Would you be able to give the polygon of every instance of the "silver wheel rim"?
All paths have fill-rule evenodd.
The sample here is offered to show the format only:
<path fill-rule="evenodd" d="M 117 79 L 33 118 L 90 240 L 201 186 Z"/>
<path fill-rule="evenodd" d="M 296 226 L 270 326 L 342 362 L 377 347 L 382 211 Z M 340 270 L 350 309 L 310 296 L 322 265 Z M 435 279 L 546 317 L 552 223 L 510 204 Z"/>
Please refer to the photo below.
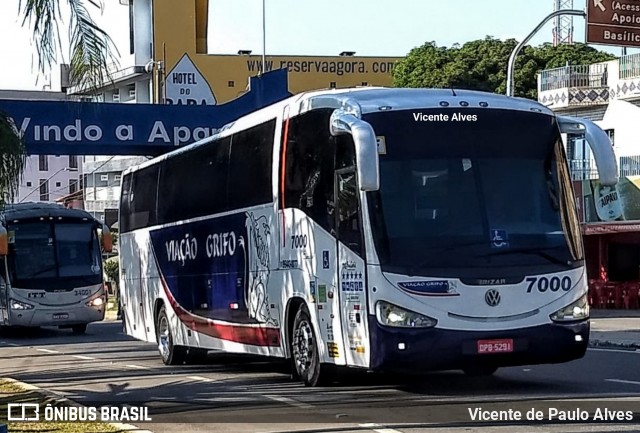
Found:
<path fill-rule="evenodd" d="M 168 322 L 166 317 L 164 315 L 160 320 L 158 328 L 158 345 L 159 351 L 163 359 L 168 359 L 170 350 L 169 345 L 170 335 Z"/>
<path fill-rule="evenodd" d="M 294 360 L 298 374 L 303 375 L 307 372 L 311 365 L 314 353 L 314 341 L 313 334 L 310 323 L 306 320 L 302 320 L 299 324 L 294 333 L 293 346 L 293 354 Z"/>

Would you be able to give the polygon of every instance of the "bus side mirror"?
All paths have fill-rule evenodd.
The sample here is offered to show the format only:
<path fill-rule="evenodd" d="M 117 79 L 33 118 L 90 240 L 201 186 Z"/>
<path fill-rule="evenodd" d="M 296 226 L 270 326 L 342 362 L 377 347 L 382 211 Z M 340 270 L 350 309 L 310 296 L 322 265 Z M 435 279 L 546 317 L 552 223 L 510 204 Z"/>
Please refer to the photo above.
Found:
<path fill-rule="evenodd" d="M 1 225 L 0 226 L 0 257 L 8 255 L 8 234 L 6 228 Z"/>
<path fill-rule="evenodd" d="M 102 240 L 103 250 L 108 253 L 111 253 L 113 250 L 113 241 L 111 233 L 109 229 L 106 225 L 102 225 Z"/>
<path fill-rule="evenodd" d="M 608 136 L 600 127 L 590 120 L 565 116 L 558 116 L 557 119 L 561 133 L 572 134 L 584 134 L 586 140 L 590 147 L 597 165 L 600 182 L 603 185 L 612 186 L 618 184 L 619 174 L 616 157 Z"/>
<path fill-rule="evenodd" d="M 377 191 L 380 185 L 379 168 L 379 162 L 377 146 L 377 142 L 374 131 L 370 124 L 355 116 L 354 114 L 341 109 L 336 109 L 332 114 L 330 122 L 330 131 L 333 136 L 337 136 L 345 134 L 351 134 L 354 142 L 356 155 L 356 166 L 359 188 L 363 191 Z"/>

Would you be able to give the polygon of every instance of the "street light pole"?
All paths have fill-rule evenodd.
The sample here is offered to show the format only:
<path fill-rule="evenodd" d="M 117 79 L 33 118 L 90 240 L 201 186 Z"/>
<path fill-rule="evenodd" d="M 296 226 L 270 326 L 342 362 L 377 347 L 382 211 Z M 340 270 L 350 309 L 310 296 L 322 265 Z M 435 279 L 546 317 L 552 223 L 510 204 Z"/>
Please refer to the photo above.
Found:
<path fill-rule="evenodd" d="M 506 96 L 513 96 L 515 59 L 518 54 L 529 40 L 551 19 L 561 15 L 572 15 L 586 17 L 586 11 L 570 9 L 558 10 L 553 12 L 543 19 L 533 31 L 522 41 L 515 47 L 510 56 L 508 63 L 507 83 Z"/>

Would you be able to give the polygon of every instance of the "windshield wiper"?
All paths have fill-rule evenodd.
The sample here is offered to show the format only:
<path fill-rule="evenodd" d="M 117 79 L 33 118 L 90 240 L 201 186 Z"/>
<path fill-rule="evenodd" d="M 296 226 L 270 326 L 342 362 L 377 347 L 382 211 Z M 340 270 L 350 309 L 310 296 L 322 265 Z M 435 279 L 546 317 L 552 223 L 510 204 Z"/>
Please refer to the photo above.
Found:
<path fill-rule="evenodd" d="M 530 248 L 526 248 L 506 249 L 502 251 L 498 251 L 485 254 L 484 256 L 488 257 L 505 255 L 514 254 L 524 254 L 535 255 L 543 258 L 554 264 L 565 266 L 570 266 L 575 262 L 572 260 L 564 261 L 544 251 L 544 250 L 561 248 L 559 247 L 532 247 Z"/>

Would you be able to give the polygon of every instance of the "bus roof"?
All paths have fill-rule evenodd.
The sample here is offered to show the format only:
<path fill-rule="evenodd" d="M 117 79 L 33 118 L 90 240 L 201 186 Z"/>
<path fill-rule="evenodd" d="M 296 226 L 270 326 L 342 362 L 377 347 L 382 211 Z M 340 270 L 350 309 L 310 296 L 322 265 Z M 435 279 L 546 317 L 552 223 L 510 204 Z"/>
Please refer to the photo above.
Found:
<path fill-rule="evenodd" d="M 47 218 L 59 218 L 57 217 L 80 219 L 85 219 L 98 222 L 93 216 L 84 210 L 78 209 L 67 208 L 61 205 L 57 204 L 42 202 L 26 202 L 28 203 L 7 204 L 0 213 L 6 221 L 22 219 Z"/>
<path fill-rule="evenodd" d="M 555 116 L 552 110 L 533 100 L 471 90 L 445 89 L 365 87 L 341 89 L 326 89 L 301 93 L 246 115 L 223 126 L 216 134 L 125 170 L 123 175 L 151 165 L 199 146 L 275 118 L 284 111 L 285 107 L 289 107 L 289 116 L 295 116 L 311 110 L 325 108 L 341 108 L 364 114 L 382 111 L 445 108 L 461 108 L 504 109 L 539 113 Z"/>

